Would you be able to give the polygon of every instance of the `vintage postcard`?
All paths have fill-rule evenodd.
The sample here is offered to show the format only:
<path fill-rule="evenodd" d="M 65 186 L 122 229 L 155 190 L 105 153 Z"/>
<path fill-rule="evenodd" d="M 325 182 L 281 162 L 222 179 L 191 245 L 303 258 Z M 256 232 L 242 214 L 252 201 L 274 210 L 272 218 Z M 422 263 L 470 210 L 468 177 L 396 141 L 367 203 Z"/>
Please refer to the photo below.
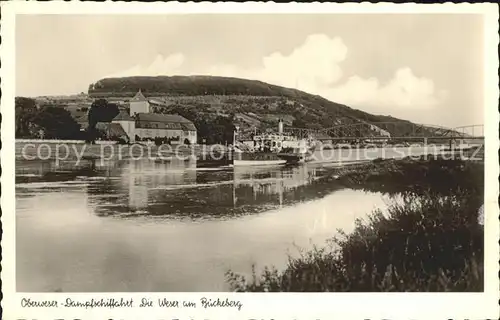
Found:
<path fill-rule="evenodd" d="M 472 319 L 497 318 L 499 313 L 498 104 L 498 6 L 493 4 L 401 5 L 390 4 L 158 3 L 89 3 L 57 2 L 2 3 L 1 30 L 1 151 L 2 267 L 3 319 L 93 319 L 217 320 L 222 319 Z"/>

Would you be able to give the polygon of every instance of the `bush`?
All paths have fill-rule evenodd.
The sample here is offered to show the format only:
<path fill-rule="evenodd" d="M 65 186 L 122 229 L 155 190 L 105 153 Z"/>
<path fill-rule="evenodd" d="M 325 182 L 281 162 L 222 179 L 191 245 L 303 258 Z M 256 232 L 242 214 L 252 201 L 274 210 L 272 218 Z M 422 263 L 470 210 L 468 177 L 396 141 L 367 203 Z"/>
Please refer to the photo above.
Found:
<path fill-rule="evenodd" d="M 405 193 L 412 193 L 418 195 L 425 195 L 431 193 L 444 196 L 467 192 L 467 200 L 477 206 L 482 205 L 484 190 L 484 164 L 460 160 L 449 160 L 431 157 L 427 161 L 423 155 L 419 160 L 412 160 L 408 158 L 400 160 L 389 159 L 375 161 L 361 168 L 355 167 L 345 169 L 339 180 L 344 186 L 354 189 L 363 189 L 378 192 L 386 192 L 390 194 Z"/>
<path fill-rule="evenodd" d="M 115 139 L 118 143 L 119 144 L 128 144 L 128 141 L 123 138 L 118 138 L 116 139 Z"/>

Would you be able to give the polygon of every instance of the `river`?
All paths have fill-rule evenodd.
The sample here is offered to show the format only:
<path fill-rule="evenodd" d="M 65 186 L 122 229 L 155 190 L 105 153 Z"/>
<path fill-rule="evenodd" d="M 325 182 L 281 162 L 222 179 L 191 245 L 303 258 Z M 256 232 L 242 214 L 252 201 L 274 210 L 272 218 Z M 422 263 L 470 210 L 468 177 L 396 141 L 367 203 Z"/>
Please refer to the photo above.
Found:
<path fill-rule="evenodd" d="M 331 168 L 332 164 L 321 162 L 289 167 L 242 168 L 216 167 L 203 167 L 195 160 L 156 161 L 145 159 L 102 162 L 87 160 L 76 166 L 74 162 L 64 161 L 16 160 L 16 282 L 18 291 L 27 292 L 61 291 L 65 292 L 186 291 L 228 291 L 224 273 L 229 270 L 249 275 L 254 263 L 257 269 L 270 265 L 284 269 L 289 254 L 297 255 L 300 249 L 310 249 L 314 245 L 322 246 L 340 228 L 347 232 L 354 228 L 355 219 L 364 217 L 375 209 L 386 207 L 387 197 L 381 194 L 347 189 L 333 183 L 325 183 L 320 180 Z"/>

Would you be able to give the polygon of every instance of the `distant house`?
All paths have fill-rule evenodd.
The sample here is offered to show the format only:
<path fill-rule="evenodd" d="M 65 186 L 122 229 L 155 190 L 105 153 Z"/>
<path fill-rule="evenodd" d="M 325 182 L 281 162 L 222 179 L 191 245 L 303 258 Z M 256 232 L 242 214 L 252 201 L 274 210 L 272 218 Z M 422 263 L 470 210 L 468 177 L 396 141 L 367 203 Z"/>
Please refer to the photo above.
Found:
<path fill-rule="evenodd" d="M 110 123 L 98 122 L 96 125 L 96 129 L 97 129 L 105 133 L 107 138 L 113 140 L 118 139 L 116 138 L 121 139 L 125 141 L 129 141 L 129 137 L 120 124 L 116 123 Z"/>
<path fill-rule="evenodd" d="M 89 125 L 88 119 L 88 115 L 86 114 L 84 114 L 80 116 L 75 118 L 75 121 L 80 125 L 80 129 L 81 131 L 85 131 L 88 127 Z"/>
<path fill-rule="evenodd" d="M 157 99 L 148 99 L 148 101 L 151 107 L 152 106 L 163 107 L 167 106 L 167 105 L 164 101 Z"/>
<path fill-rule="evenodd" d="M 391 134 L 386 130 L 380 128 L 374 125 L 370 125 L 370 129 L 375 132 L 376 132 L 382 136 L 389 138 L 391 137 Z"/>

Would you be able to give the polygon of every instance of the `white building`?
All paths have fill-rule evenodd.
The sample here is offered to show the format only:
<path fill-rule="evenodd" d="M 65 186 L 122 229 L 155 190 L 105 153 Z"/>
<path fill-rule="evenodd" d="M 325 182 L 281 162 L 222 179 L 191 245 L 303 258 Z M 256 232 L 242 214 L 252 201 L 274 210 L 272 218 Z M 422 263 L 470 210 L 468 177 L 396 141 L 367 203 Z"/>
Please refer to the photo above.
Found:
<path fill-rule="evenodd" d="M 135 142 L 138 138 L 142 140 L 146 139 L 165 138 L 170 139 L 173 144 L 183 144 L 187 143 L 192 144 L 197 144 L 197 130 L 193 123 L 187 119 L 179 115 L 151 113 L 151 104 L 145 97 L 140 90 L 130 101 L 130 115 L 122 110 L 111 122 L 120 124 L 128 136 L 130 142 Z"/>
<path fill-rule="evenodd" d="M 179 115 L 146 113 L 137 113 L 135 120 L 135 129 L 136 135 L 142 139 L 147 138 L 153 139 L 156 137 L 173 139 L 177 143 L 184 144 L 182 143 L 196 144 L 197 138 L 197 132 L 196 128 L 192 122 Z"/>

